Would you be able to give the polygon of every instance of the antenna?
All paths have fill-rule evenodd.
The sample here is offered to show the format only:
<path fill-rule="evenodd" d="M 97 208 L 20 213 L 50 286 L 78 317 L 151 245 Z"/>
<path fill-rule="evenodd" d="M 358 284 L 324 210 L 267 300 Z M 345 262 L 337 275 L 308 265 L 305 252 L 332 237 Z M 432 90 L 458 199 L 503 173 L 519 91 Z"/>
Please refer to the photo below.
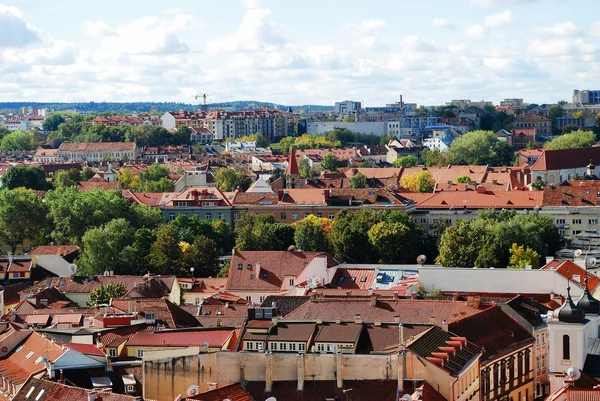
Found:
<path fill-rule="evenodd" d="M 567 369 L 565 373 L 574 381 L 578 380 L 581 376 L 581 373 L 579 369 L 575 367 L 572 366 Z"/>
<path fill-rule="evenodd" d="M 76 264 L 72 263 L 68 265 L 69 273 L 70 271 L 71 275 L 75 275 L 77 271 L 78 267 Z"/>
<path fill-rule="evenodd" d="M 187 390 L 187 395 L 190 396 L 194 396 L 198 394 L 200 389 L 201 388 L 197 385 L 196 384 L 189 386 Z"/>

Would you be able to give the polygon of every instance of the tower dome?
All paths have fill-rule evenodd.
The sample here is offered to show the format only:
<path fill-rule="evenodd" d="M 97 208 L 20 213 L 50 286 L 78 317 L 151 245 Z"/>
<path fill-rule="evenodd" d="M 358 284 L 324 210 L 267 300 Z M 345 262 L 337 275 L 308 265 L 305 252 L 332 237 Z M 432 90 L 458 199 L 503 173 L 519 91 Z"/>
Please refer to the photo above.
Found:
<path fill-rule="evenodd" d="M 573 301 L 570 295 L 570 285 L 567 289 L 568 296 L 563 305 L 556 311 L 557 313 L 558 320 L 565 323 L 582 323 L 585 319 L 585 314 L 584 310 L 578 307 Z"/>
<path fill-rule="evenodd" d="M 584 292 L 581 296 L 576 303 L 577 307 L 583 310 L 587 314 L 600 315 L 600 301 L 599 301 L 593 297 L 588 288 L 588 279 L 586 276 L 585 281 L 585 287 Z"/>

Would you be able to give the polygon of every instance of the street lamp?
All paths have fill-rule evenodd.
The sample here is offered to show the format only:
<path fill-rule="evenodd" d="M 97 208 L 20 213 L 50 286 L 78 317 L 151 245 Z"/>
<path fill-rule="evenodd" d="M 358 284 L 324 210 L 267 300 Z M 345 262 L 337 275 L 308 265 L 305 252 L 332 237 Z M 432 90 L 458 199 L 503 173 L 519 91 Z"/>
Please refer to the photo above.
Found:
<path fill-rule="evenodd" d="M 348 401 L 348 395 L 347 393 L 354 390 L 352 389 L 354 388 L 349 388 L 351 389 L 344 389 L 342 390 L 344 395 L 345 395 L 346 401 Z"/>
<path fill-rule="evenodd" d="M 191 267 L 190 270 L 192 277 L 194 277 L 194 272 L 195 268 L 193 267 Z"/>

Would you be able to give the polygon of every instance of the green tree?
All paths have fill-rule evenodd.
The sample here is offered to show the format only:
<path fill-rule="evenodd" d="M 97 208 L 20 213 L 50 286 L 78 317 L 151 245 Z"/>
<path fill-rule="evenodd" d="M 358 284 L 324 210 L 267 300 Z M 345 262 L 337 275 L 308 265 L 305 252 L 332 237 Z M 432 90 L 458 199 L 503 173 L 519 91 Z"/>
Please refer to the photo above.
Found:
<path fill-rule="evenodd" d="M 230 224 L 222 220 L 216 219 L 211 222 L 212 233 L 209 237 L 215 241 L 215 242 L 220 255 L 225 255 L 229 254 L 234 245 L 235 238 L 235 234 Z"/>
<path fill-rule="evenodd" d="M 88 306 L 94 306 L 105 305 L 109 304 L 111 299 L 124 297 L 127 292 L 126 289 L 123 285 L 124 284 L 116 282 L 118 283 L 110 283 L 106 285 L 101 286 L 96 289 L 89 294 L 89 299 L 87 302 Z"/>
<path fill-rule="evenodd" d="M 127 274 L 138 275 L 143 275 L 148 271 L 147 258 L 150 252 L 152 245 L 156 240 L 156 236 L 155 231 L 148 228 L 143 228 L 136 230 L 133 236 L 132 243 L 124 248 L 121 254 L 124 266 L 127 266 Z"/>
<path fill-rule="evenodd" d="M 438 149 L 431 150 L 425 147 L 421 152 L 421 160 L 423 161 L 424 165 L 428 167 L 433 166 L 448 165 L 448 160 L 445 153 L 440 152 Z"/>
<path fill-rule="evenodd" d="M 490 266 L 479 265 L 480 258 L 480 254 L 483 254 L 482 250 L 490 251 L 489 247 L 484 247 L 489 243 L 492 236 L 493 221 L 484 219 L 477 219 L 472 221 L 468 220 L 461 220 L 454 226 L 447 227 L 440 239 L 439 246 L 439 254 L 436 263 L 440 264 L 447 267 L 488 267 Z M 493 255 L 486 255 L 489 264 L 489 256 L 495 256 Z"/>
<path fill-rule="evenodd" d="M 47 208 L 41 198 L 32 191 L 19 189 L 7 190 L 0 191 L 0 243 L 8 245 L 11 249 L 12 254 L 15 254 L 17 246 L 22 243 L 27 239 L 32 240 L 43 229 L 48 225 L 47 214 Z"/>
<path fill-rule="evenodd" d="M 223 266 L 222 266 L 217 275 L 218 278 L 227 278 L 229 274 L 229 270 L 230 268 L 229 261 L 228 263 Z"/>
<path fill-rule="evenodd" d="M 203 277 L 216 276 L 219 272 L 219 252 L 218 254 L 215 241 L 206 236 L 202 235 L 196 238 L 193 243 L 183 251 L 183 262 L 185 269 L 191 273 L 191 268 L 194 268 L 193 277 Z"/>
<path fill-rule="evenodd" d="M 60 170 L 55 173 L 52 179 L 52 183 L 54 188 L 70 186 L 76 186 L 80 179 L 80 172 L 74 168 L 69 170 Z"/>
<path fill-rule="evenodd" d="M 34 149 L 37 145 L 34 135 L 32 132 L 27 133 L 22 131 L 16 131 L 9 134 L 4 135 L 0 143 L 0 149 L 4 150 L 17 151 L 25 151 Z"/>
<path fill-rule="evenodd" d="M 563 127 L 562 134 L 568 134 L 572 132 L 577 131 L 581 128 L 575 125 L 567 125 Z"/>
<path fill-rule="evenodd" d="M 566 134 L 556 137 L 551 141 L 546 143 L 544 147 L 546 149 L 564 149 L 577 148 L 590 147 L 596 143 L 596 139 L 595 134 L 591 131 L 586 131 L 578 130 L 570 133 Z"/>
<path fill-rule="evenodd" d="M 301 157 L 298 162 L 298 167 L 300 175 L 301 178 L 305 179 L 310 178 L 311 174 L 311 168 L 309 162 L 307 158 Z"/>
<path fill-rule="evenodd" d="M 369 241 L 368 232 L 372 226 L 382 221 L 381 215 L 369 209 L 363 209 L 354 213 L 343 210 L 338 214 L 334 220 L 329 237 L 334 256 L 339 260 L 348 263 L 372 263 L 378 260 L 378 252 Z"/>
<path fill-rule="evenodd" d="M 56 137 L 59 138 L 69 139 L 78 137 L 82 133 L 84 125 L 83 121 L 80 117 L 76 119 L 75 118 L 66 121 L 59 125 L 57 132 Z"/>
<path fill-rule="evenodd" d="M 114 271 L 120 274 L 127 274 L 127 266 L 123 264 L 124 260 L 122 254 L 124 248 L 130 244 L 135 231 L 127 220 L 122 218 L 112 220 L 103 226 L 89 229 L 82 237 L 82 251 L 79 263 L 84 274 L 101 274 L 105 271 Z"/>
<path fill-rule="evenodd" d="M 153 165 L 140 173 L 137 182 L 137 190 L 143 192 L 174 192 L 174 185 L 169 176 L 170 171 L 167 167 L 159 165 Z M 128 181 L 131 171 L 126 171 L 129 169 L 125 169 L 119 173 L 118 177 L 125 182 L 124 186 L 132 186 L 137 181 L 133 177 L 133 184 Z"/>
<path fill-rule="evenodd" d="M 457 183 L 469 183 L 471 180 L 472 179 L 468 176 L 462 176 L 457 178 Z"/>
<path fill-rule="evenodd" d="M 415 173 L 401 176 L 401 183 L 402 187 L 407 189 L 413 192 L 432 192 L 435 186 L 435 182 L 432 175 L 429 171 L 423 171 Z"/>
<path fill-rule="evenodd" d="M 88 181 L 96 174 L 94 170 L 90 167 L 85 167 L 81 173 L 81 181 Z"/>
<path fill-rule="evenodd" d="M 245 173 L 239 172 L 232 168 L 224 167 L 217 169 L 214 175 L 216 183 L 219 189 L 226 192 L 233 191 L 239 187 L 245 191 L 250 185 L 251 180 Z"/>
<path fill-rule="evenodd" d="M 407 226 L 401 223 L 390 223 L 382 221 L 372 226 L 368 233 L 368 237 L 370 242 L 378 252 L 380 257 L 379 262 L 384 264 L 403 263 L 411 262 L 415 259 L 409 259 L 412 253 L 413 249 L 409 249 L 407 245 L 412 234 Z"/>
<path fill-rule="evenodd" d="M 172 133 L 169 139 L 171 144 L 176 146 L 183 145 L 189 145 L 191 142 L 191 138 L 192 130 L 187 126 L 181 125 Z"/>
<path fill-rule="evenodd" d="M 273 215 L 265 214 L 242 213 L 236 222 L 236 236 L 235 249 L 240 250 L 285 250 L 291 245 L 293 245 L 293 227 L 284 224 L 276 223 Z"/>
<path fill-rule="evenodd" d="M 355 173 L 350 179 L 350 187 L 353 188 L 365 188 L 367 185 L 367 177 L 363 174 L 360 172 Z"/>
<path fill-rule="evenodd" d="M 511 165 L 514 159 L 515 155 L 515 151 L 513 147 L 507 143 L 501 141 L 497 141 L 492 147 L 490 160 L 489 164 L 493 166 L 507 166 Z"/>
<path fill-rule="evenodd" d="M 412 155 L 408 155 L 397 159 L 393 162 L 393 166 L 396 167 L 412 167 L 417 166 L 418 162 L 416 158 Z"/>
<path fill-rule="evenodd" d="M 329 151 L 330 152 L 325 153 L 322 159 L 321 165 L 322 169 L 327 170 L 334 172 L 338 170 L 337 169 L 339 162 L 337 158 L 333 152 Z"/>
<path fill-rule="evenodd" d="M 332 223 L 330 219 L 316 217 L 312 214 L 294 224 L 295 229 L 294 238 L 294 242 L 298 248 L 304 251 L 313 251 L 328 252 L 330 248 L 328 234 L 331 230 Z"/>
<path fill-rule="evenodd" d="M 183 252 L 179 243 L 171 228 L 167 225 L 163 225 L 158 228 L 156 234 L 156 239 L 152 245 L 147 260 L 148 265 L 153 273 L 158 274 L 174 274 L 172 273 L 187 274 L 185 268 L 182 262 Z"/>
<path fill-rule="evenodd" d="M 157 227 L 161 224 L 163 219 L 162 215 L 162 211 L 158 208 L 142 205 L 134 203 L 129 204 L 129 210 L 125 213 L 128 220 L 132 225 L 134 227 L 138 229 L 143 228 L 148 228 L 153 229 Z"/>
<path fill-rule="evenodd" d="M 65 120 L 64 118 L 61 114 L 53 113 L 45 119 L 42 125 L 43 130 L 48 133 L 51 132 L 57 131 L 59 126 L 66 121 Z"/>
<path fill-rule="evenodd" d="M 527 265 L 531 266 L 532 268 L 537 269 L 540 267 L 540 256 L 535 250 L 513 243 L 510 249 L 510 257 L 509 264 L 508 268 L 515 269 L 525 269 Z"/>
<path fill-rule="evenodd" d="M 294 143 L 295 139 L 294 137 L 285 137 L 280 140 L 279 145 L 280 149 L 283 154 L 289 154 L 291 147 Z"/>
<path fill-rule="evenodd" d="M 467 133 L 454 141 L 447 150 L 448 163 L 460 165 L 485 165 L 490 163 L 494 145 L 499 141 L 492 131 L 475 130 Z M 512 163 L 512 156 L 510 161 Z"/>
<path fill-rule="evenodd" d="M 1 180 L 3 188 L 12 189 L 22 187 L 35 190 L 47 190 L 48 184 L 44 170 L 40 166 L 18 165 L 9 168 L 7 172 L 2 176 Z"/>

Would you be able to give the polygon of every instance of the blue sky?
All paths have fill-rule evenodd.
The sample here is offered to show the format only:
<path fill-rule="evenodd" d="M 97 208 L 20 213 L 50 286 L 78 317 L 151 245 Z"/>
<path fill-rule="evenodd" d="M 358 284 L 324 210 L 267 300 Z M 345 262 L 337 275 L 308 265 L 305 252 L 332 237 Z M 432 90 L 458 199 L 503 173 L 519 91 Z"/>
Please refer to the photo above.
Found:
<path fill-rule="evenodd" d="M 212 102 L 253 99 L 288 104 L 328 104 L 350 98 L 371 106 L 394 102 L 402 92 L 405 101 L 428 105 L 440 104 L 453 99 L 491 100 L 497 102 L 506 97 L 521 97 L 531 103 L 571 100 L 572 89 L 599 89 L 600 55 L 597 44 L 600 37 L 600 6 L 596 0 L 425 0 L 418 2 L 383 0 L 329 0 L 294 2 L 259 0 L 121 0 L 59 1 L 21 0 L 0 0 L 0 101 L 174 101 L 193 102 L 195 93 L 210 93 Z"/>

